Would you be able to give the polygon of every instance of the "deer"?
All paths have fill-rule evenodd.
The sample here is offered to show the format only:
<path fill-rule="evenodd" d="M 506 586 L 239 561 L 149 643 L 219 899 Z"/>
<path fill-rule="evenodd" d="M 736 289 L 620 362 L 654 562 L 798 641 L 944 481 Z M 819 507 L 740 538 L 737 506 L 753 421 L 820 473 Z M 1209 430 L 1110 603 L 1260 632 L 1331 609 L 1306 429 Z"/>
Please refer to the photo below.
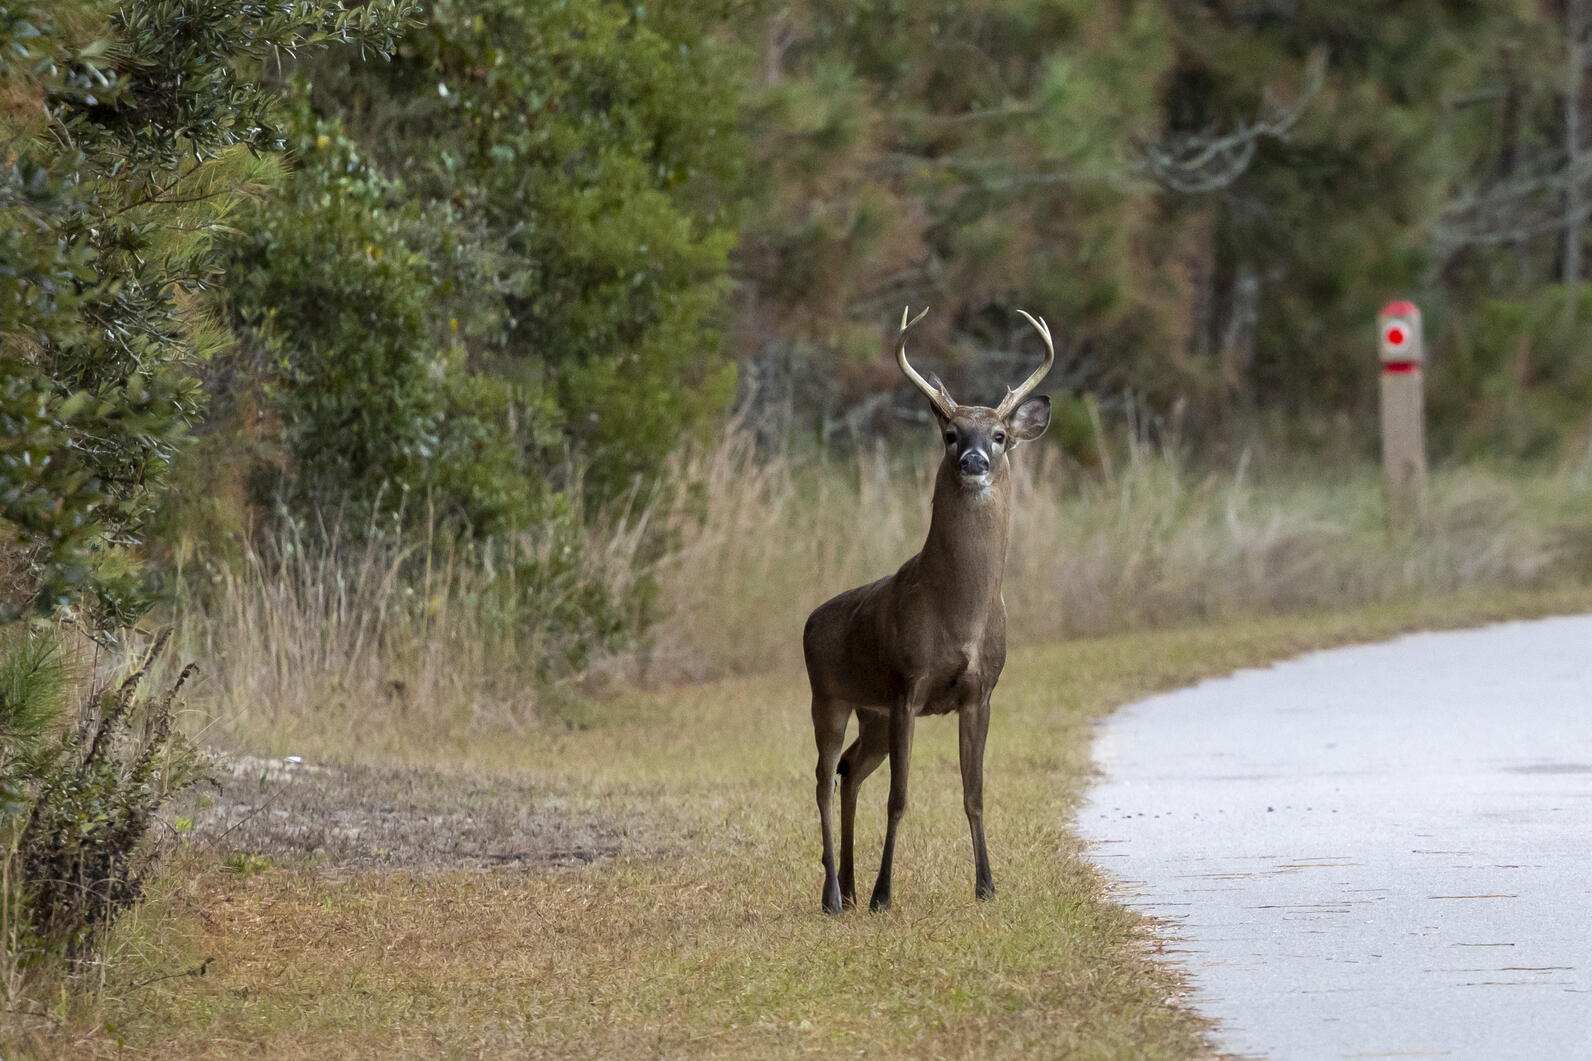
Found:
<path fill-rule="evenodd" d="M 909 306 L 903 313 L 895 352 L 899 369 L 927 401 L 944 444 L 934 484 L 931 521 L 923 549 L 890 575 L 837 595 L 814 610 L 804 624 L 803 645 L 817 752 L 816 791 L 823 845 L 822 910 L 831 915 L 856 906 L 853 845 L 856 804 L 861 785 L 888 756 L 890 771 L 886 834 L 869 908 L 876 913 L 890 907 L 893 856 L 898 827 L 907 808 L 908 776 L 915 721 L 921 715 L 957 714 L 963 801 L 972 841 L 976 899 L 983 901 L 995 896 L 983 825 L 983 758 L 994 690 L 1006 659 L 1006 622 L 1002 585 L 1009 539 L 1012 490 L 1009 455 L 1020 444 L 1038 439 L 1050 424 L 1050 398 L 1029 396 L 1055 363 L 1054 343 L 1045 321 L 1018 310 L 1041 336 L 1047 352 L 1043 364 L 995 407 L 958 405 L 937 376 L 921 377 L 906 358 L 907 334 L 928 311 L 908 319 Z M 841 801 L 840 859 L 836 867 L 831 808 L 838 773 Z M 858 737 L 842 751 L 852 714 L 858 717 Z"/>

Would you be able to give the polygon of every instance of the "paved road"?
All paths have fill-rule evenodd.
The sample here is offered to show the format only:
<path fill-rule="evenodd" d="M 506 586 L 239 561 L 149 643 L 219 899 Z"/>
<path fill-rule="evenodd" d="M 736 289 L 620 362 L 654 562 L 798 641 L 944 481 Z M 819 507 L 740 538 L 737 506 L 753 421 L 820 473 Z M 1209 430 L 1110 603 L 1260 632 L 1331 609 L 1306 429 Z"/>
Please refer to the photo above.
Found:
<path fill-rule="evenodd" d="M 1233 1056 L 1296 1059 L 1355 1057 L 1592 1058 L 1592 615 L 1404 637 L 1389 643 L 1323 652 L 1154 698 L 1119 711 L 1099 732 L 1095 753 L 1105 776 L 1080 814 L 1081 831 L 1130 904 L 1163 921 L 1168 958 L 1183 963 L 1195 988 L 1194 1005 L 1218 1022 L 1217 1046 Z"/>

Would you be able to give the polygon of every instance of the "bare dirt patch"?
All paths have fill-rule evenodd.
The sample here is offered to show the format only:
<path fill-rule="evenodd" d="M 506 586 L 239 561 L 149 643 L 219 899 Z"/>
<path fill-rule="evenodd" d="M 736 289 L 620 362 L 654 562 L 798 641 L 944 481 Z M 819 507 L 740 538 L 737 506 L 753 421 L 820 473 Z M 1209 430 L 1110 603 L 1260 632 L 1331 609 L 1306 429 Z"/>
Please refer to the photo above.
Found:
<path fill-rule="evenodd" d="M 426 869 L 467 866 L 543 868 L 585 864 L 611 857 L 638 844 L 642 822 L 635 814 L 601 814 L 574 810 L 554 794 L 514 778 L 407 768 L 319 764 L 245 757 L 235 758 L 216 771 L 221 788 L 198 800 L 191 839 L 201 845 L 226 852 L 278 858 L 308 858 L 329 866 Z"/>

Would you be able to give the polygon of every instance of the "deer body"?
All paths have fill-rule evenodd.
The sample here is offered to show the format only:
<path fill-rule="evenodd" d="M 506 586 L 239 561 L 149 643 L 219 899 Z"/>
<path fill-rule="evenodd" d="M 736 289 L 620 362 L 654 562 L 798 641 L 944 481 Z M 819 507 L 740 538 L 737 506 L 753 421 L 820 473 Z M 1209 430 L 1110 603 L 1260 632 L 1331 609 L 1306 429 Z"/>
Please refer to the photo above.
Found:
<path fill-rule="evenodd" d="M 834 913 L 855 902 L 853 839 L 857 791 L 887 756 L 891 763 L 889 814 L 882 861 L 870 905 L 876 910 L 889 906 L 894 842 L 899 821 L 905 810 L 913 723 L 919 715 L 957 714 L 964 801 L 973 844 L 976 895 L 983 900 L 994 895 L 982 824 L 982 761 L 992 693 L 1006 661 L 1005 614 L 1001 591 L 1009 534 L 1011 495 L 1008 454 L 1019 442 L 1038 437 L 1049 423 L 1048 398 L 1023 401 L 1054 357 L 996 409 L 957 406 L 936 378 L 932 385 L 913 372 L 904 355 L 905 333 L 912 323 L 904 317 L 897 361 L 929 398 L 946 441 L 946 454 L 936 475 L 931 523 L 923 549 L 893 575 L 837 595 L 810 614 L 803 637 L 818 755 L 817 789 L 824 848 L 824 910 Z M 831 822 L 832 796 L 838 772 L 842 796 L 840 861 L 836 865 Z M 859 736 L 841 752 L 850 716 L 859 717 Z M 1050 348 L 1049 330 L 1030 318 Z"/>
<path fill-rule="evenodd" d="M 917 714 L 938 715 L 958 710 L 962 705 L 991 691 L 999 677 L 1005 658 L 1005 618 L 1001 592 L 1010 504 L 1009 482 L 981 497 L 970 497 L 944 468 L 937 477 L 931 526 L 923 550 L 905 562 L 895 574 L 836 596 L 811 613 L 804 636 L 804 653 L 814 697 L 845 702 L 862 711 L 885 711 L 908 692 L 915 679 L 923 684 L 926 698 Z"/>

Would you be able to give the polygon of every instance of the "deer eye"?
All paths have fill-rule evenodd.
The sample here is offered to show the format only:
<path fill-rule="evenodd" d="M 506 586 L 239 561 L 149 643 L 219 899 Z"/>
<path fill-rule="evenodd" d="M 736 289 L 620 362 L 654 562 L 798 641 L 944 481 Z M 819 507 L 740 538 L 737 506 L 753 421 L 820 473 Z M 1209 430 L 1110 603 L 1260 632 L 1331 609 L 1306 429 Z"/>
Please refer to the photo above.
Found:
<path fill-rule="evenodd" d="M 996 432 L 993 437 L 994 442 L 998 445 L 1004 445 L 1006 441 L 1006 435 L 1002 432 Z"/>
<path fill-rule="evenodd" d="M 945 432 L 944 437 L 947 444 L 955 444 L 957 437 L 956 431 L 947 429 Z"/>

